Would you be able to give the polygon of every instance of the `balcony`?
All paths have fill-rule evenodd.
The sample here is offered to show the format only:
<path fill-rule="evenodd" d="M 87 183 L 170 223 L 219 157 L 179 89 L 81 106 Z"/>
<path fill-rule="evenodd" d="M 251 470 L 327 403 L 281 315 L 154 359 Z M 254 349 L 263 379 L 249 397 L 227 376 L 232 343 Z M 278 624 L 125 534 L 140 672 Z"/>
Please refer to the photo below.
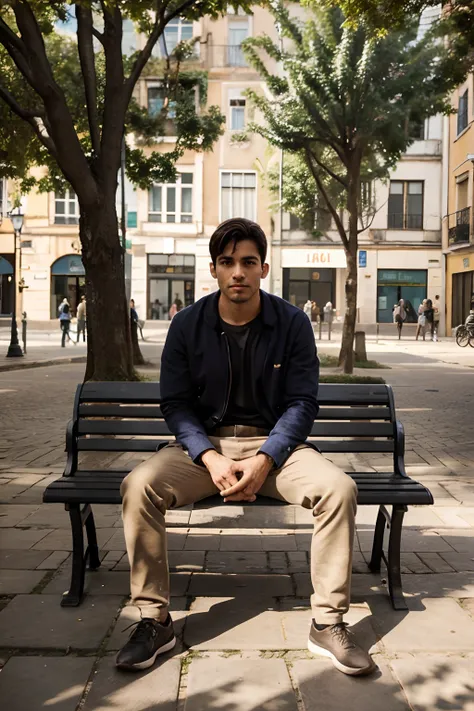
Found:
<path fill-rule="evenodd" d="M 470 224 L 471 220 L 470 215 L 470 206 L 447 216 L 448 220 L 448 242 L 449 246 L 454 246 L 462 244 L 468 244 L 470 241 L 470 236 L 471 228 Z"/>
<path fill-rule="evenodd" d="M 244 68 L 249 66 L 244 56 L 243 50 L 241 45 L 208 45 L 206 53 L 206 58 L 205 63 L 207 68 L 223 68 L 227 67 Z"/>

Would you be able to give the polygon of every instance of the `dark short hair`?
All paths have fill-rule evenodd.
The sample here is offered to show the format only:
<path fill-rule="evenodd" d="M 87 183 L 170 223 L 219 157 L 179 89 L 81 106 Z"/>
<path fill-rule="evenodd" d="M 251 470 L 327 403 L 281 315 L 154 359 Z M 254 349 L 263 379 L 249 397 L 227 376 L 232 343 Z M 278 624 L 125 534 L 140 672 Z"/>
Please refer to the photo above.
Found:
<path fill-rule="evenodd" d="M 233 242 L 234 251 L 237 243 L 246 240 L 254 242 L 257 247 L 261 260 L 262 266 L 265 262 L 267 251 L 267 240 L 265 234 L 262 229 L 257 223 L 245 218 L 231 218 L 221 223 L 214 232 L 210 239 L 209 248 L 212 261 L 215 267 L 218 258 L 224 251 L 230 242 Z"/>

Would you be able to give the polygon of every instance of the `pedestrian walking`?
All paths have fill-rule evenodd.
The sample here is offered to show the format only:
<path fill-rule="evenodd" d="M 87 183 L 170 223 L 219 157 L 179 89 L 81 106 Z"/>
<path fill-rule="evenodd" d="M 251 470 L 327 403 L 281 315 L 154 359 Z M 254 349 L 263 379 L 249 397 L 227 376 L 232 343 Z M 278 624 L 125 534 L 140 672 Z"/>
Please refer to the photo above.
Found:
<path fill-rule="evenodd" d="M 426 319 L 426 329 L 430 328 L 430 334 L 431 340 L 434 340 L 434 310 L 432 300 L 427 298 L 426 302 L 426 306 L 424 314 Z"/>
<path fill-rule="evenodd" d="M 311 300 L 308 299 L 304 305 L 303 310 L 306 315 L 311 322 L 312 307 L 312 303 Z"/>
<path fill-rule="evenodd" d="M 316 323 L 318 323 L 319 322 L 320 310 L 319 306 L 318 306 L 316 301 L 312 301 L 311 320 Z"/>
<path fill-rule="evenodd" d="M 81 333 L 82 333 L 84 343 L 86 340 L 86 296 L 82 294 L 80 303 L 77 310 L 77 342 L 79 342 Z"/>
<path fill-rule="evenodd" d="M 438 341 L 439 337 L 439 326 L 441 315 L 441 311 L 440 296 L 435 294 L 435 299 L 433 304 L 434 314 L 433 326 L 432 335 L 432 341 Z"/>
<path fill-rule="evenodd" d="M 64 298 L 62 302 L 59 307 L 59 315 L 60 327 L 62 331 L 61 347 L 65 347 L 66 337 L 67 337 L 69 341 L 75 343 L 71 338 L 69 334 L 71 317 L 71 310 L 67 298 Z"/>
<path fill-rule="evenodd" d="M 323 312 L 324 316 L 323 319 L 325 322 L 332 323 L 333 317 L 333 305 L 331 301 L 328 301 L 324 307 Z"/>
<path fill-rule="evenodd" d="M 165 515 L 168 510 L 218 494 L 223 502 L 254 502 L 258 494 L 304 506 L 313 512 L 311 567 L 314 588 L 308 646 L 311 652 L 331 658 L 337 669 L 352 676 L 371 673 L 376 667 L 369 654 L 351 637 L 343 618 L 349 609 L 357 488 L 350 477 L 306 442 L 318 411 L 319 365 L 312 326 L 301 309 L 259 288 L 268 273 L 266 236 L 259 225 L 247 219 L 237 217 L 221 223 L 210 239 L 211 273 L 220 288 L 174 316 L 168 332 L 161 360 L 161 408 L 167 424 L 176 439 L 136 467 L 122 482 L 123 526 L 131 572 L 131 601 L 139 613 L 128 643 L 117 653 L 116 664 L 120 669 L 140 671 L 152 666 L 159 655 L 171 650 L 177 643 L 169 610 L 170 592 Z"/>
<path fill-rule="evenodd" d="M 425 314 L 427 307 L 427 299 L 424 299 L 420 305 L 418 311 L 418 319 L 417 324 L 416 335 L 415 339 L 418 340 L 421 332 L 423 339 L 425 341 L 426 328 L 427 320 Z"/>
<path fill-rule="evenodd" d="M 405 303 L 403 299 L 400 299 L 398 303 L 394 307 L 393 314 L 394 312 L 394 323 L 396 324 L 398 332 L 398 338 L 400 341 L 403 325 L 407 317 L 407 313 L 405 307 Z"/>

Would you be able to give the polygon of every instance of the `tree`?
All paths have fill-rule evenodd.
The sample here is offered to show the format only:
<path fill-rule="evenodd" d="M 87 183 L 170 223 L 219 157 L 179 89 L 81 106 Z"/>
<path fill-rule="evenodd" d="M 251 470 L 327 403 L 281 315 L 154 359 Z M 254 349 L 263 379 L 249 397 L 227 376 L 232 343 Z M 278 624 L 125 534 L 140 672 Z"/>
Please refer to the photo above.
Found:
<path fill-rule="evenodd" d="M 381 35 L 396 28 L 401 28 L 406 21 L 421 14 L 426 8 L 433 8 L 437 11 L 440 5 L 439 0 L 387 0 L 383 3 L 378 0 L 323 0 L 327 6 L 337 6 L 342 9 L 348 22 L 354 26 L 365 24 L 368 28 Z M 445 59 L 451 66 L 452 70 L 457 70 L 461 77 L 458 83 L 462 81 L 464 76 L 474 68 L 474 0 L 449 0 L 443 3 L 443 12 L 439 16 L 434 29 L 438 36 L 445 38 L 448 42 Z M 320 4 L 320 0 L 302 0 L 302 5 L 314 8 Z"/>
<path fill-rule="evenodd" d="M 198 84 L 205 88 L 203 73 L 183 71 L 183 62 L 192 52 L 192 42 L 183 42 L 163 61 L 153 60 L 152 51 L 171 19 L 178 17 L 197 19 L 205 15 L 216 17 L 226 11 L 227 3 L 222 0 L 33 0 L 3 0 L 0 4 L 0 153 L 2 175 L 23 177 L 23 190 L 31 188 L 36 182 L 28 176 L 28 170 L 33 164 L 46 166 L 47 175 L 35 184 L 41 190 L 59 189 L 68 183 L 78 196 L 80 211 L 79 230 L 86 276 L 89 339 L 86 379 L 117 380 L 134 378 L 128 307 L 125 297 L 124 274 L 124 251 L 120 243 L 115 201 L 123 138 L 129 130 L 141 136 L 141 145 L 127 151 L 127 174 L 140 187 L 176 179 L 175 163 L 185 150 L 209 151 L 222 130 L 224 119 L 218 107 L 212 106 L 206 111 L 196 111 L 194 96 L 189 89 Z M 134 91 L 144 71 L 152 72 L 161 79 L 166 95 L 163 107 L 154 118 L 134 100 Z M 170 101 L 175 101 L 175 125 L 176 141 L 171 151 L 148 150 L 155 136 L 165 135 Z M 144 39 L 144 48 L 127 57 L 121 52 L 124 20 L 132 20 Z M 75 27 L 74 40 L 56 35 L 57 24 L 71 18 L 73 12 Z M 233 3 L 250 12 L 250 2 Z"/>
<path fill-rule="evenodd" d="M 324 203 L 330 213 L 345 250 L 347 260 L 346 309 L 339 362 L 347 374 L 353 371 L 353 345 L 356 317 L 358 235 L 369 226 L 361 223 L 366 211 L 361 193 L 361 182 L 385 178 L 412 141 L 408 128 L 410 120 L 420 120 L 451 109 L 445 97 L 453 81 L 451 76 L 437 73 L 437 60 L 443 51 L 429 35 L 417 42 L 417 21 L 412 21 L 399 30 L 377 38 L 362 26 L 353 27 L 344 23 L 344 16 L 338 8 L 309 8 L 304 20 L 295 19 L 281 0 L 276 0 L 271 7 L 275 22 L 280 29 L 283 42 L 276 45 L 268 36 L 247 39 L 243 48 L 250 63 L 259 70 L 267 85 L 271 96 L 248 89 L 247 94 L 263 114 L 264 124 L 250 124 L 249 129 L 263 136 L 273 145 L 299 158 L 312 178 L 317 201 Z M 270 73 L 265 63 L 265 54 L 279 64 L 282 72 Z"/>

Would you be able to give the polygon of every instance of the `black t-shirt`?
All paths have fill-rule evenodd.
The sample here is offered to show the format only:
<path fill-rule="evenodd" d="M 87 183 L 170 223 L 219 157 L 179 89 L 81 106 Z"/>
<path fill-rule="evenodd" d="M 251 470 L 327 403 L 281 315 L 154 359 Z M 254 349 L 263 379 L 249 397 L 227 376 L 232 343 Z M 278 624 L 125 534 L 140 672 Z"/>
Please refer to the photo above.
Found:
<path fill-rule="evenodd" d="M 256 319 L 242 326 L 237 326 L 226 323 L 221 318 L 221 327 L 228 341 L 230 352 L 232 382 L 228 406 L 221 425 L 249 425 L 268 429 L 269 425 L 260 414 L 256 405 L 254 389 L 252 385 L 254 379 L 252 374 L 253 370 L 255 347 L 261 334 L 262 324 L 259 315 Z"/>

